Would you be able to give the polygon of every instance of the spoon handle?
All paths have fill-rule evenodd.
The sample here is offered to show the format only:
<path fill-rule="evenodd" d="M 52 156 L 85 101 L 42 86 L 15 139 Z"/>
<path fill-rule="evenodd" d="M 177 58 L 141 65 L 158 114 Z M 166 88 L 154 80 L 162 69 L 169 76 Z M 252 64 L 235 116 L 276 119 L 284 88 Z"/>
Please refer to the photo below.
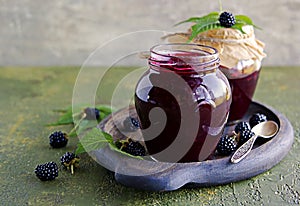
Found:
<path fill-rule="evenodd" d="M 231 158 L 231 162 L 233 163 L 237 163 L 243 159 L 245 157 L 246 157 L 251 150 L 253 146 L 256 139 L 257 139 L 258 135 L 254 134 L 256 135 L 253 136 L 238 148 L 234 153 Z"/>

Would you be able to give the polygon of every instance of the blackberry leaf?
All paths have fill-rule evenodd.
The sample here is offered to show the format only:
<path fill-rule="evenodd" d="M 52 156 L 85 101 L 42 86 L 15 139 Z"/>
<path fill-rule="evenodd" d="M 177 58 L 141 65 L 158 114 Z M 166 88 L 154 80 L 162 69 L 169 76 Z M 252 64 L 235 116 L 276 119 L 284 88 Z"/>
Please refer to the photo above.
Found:
<path fill-rule="evenodd" d="M 101 148 L 104 148 L 108 143 L 113 144 L 113 138 L 108 134 L 102 131 L 97 128 L 93 128 L 92 130 L 88 132 L 81 138 L 79 144 L 78 142 L 77 148 L 75 152 L 76 155 L 82 153 L 86 152 L 90 152 Z"/>
<path fill-rule="evenodd" d="M 211 23 L 201 24 L 197 24 L 193 26 L 192 27 L 192 31 L 191 35 L 189 39 L 190 41 L 194 39 L 199 33 L 210 30 L 220 28 L 222 28 L 218 22 L 209 22 Z"/>
<path fill-rule="evenodd" d="M 207 15 L 200 17 L 192 17 L 186 20 L 180 22 L 174 25 L 177 26 L 184 23 L 192 22 L 198 24 L 205 24 L 218 21 L 219 13 L 217 12 L 212 12 Z"/>

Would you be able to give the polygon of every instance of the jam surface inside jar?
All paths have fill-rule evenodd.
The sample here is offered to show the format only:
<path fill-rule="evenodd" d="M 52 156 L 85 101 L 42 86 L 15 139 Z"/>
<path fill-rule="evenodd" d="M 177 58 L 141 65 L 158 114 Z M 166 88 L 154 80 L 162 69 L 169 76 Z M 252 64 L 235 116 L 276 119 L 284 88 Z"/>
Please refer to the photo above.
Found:
<path fill-rule="evenodd" d="M 155 159 L 159 161 L 174 162 L 185 162 L 202 161 L 208 158 L 214 151 L 217 144 L 222 134 L 224 126 L 227 120 L 231 99 L 231 90 L 227 79 L 223 73 L 218 69 L 219 63 L 218 54 L 216 50 L 210 47 L 190 44 L 167 44 L 155 46 L 151 50 L 151 55 L 149 59 L 149 69 L 141 77 L 136 87 L 135 100 L 135 106 L 141 125 L 142 132 L 146 147 L 150 155 Z"/>

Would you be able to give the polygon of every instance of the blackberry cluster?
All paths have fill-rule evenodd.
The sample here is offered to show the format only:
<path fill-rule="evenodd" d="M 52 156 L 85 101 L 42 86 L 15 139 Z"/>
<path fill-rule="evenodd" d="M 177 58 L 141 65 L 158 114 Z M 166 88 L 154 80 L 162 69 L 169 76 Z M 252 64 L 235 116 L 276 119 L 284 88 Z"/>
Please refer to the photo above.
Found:
<path fill-rule="evenodd" d="M 135 131 L 140 128 L 140 124 L 138 120 L 138 119 L 131 117 L 127 117 L 123 122 L 123 126 L 126 131 Z"/>
<path fill-rule="evenodd" d="M 78 156 L 71 152 L 67 152 L 62 156 L 61 156 L 60 160 L 62 165 L 68 169 L 70 169 L 72 174 L 74 173 L 74 168 L 77 168 L 79 164 L 78 165 L 80 158 Z"/>
<path fill-rule="evenodd" d="M 241 145 L 247 141 L 253 136 L 256 134 L 250 130 L 256 125 L 262 122 L 267 121 L 267 116 L 261 113 L 255 113 L 250 117 L 249 122 L 243 121 L 244 122 L 240 122 L 235 126 L 234 131 L 238 136 L 238 141 L 240 146 Z"/>
<path fill-rule="evenodd" d="M 90 120 L 99 120 L 100 118 L 100 111 L 96 108 L 92 108 L 88 107 L 84 109 L 84 112 L 86 116 L 85 119 Z"/>
<path fill-rule="evenodd" d="M 68 141 L 68 139 L 67 134 L 60 131 L 56 131 L 52 133 L 51 133 L 49 137 L 50 145 L 54 148 L 61 148 L 66 146 Z"/>
<path fill-rule="evenodd" d="M 219 154 L 222 155 L 226 156 L 231 154 L 237 149 L 237 145 L 236 136 L 230 136 L 226 135 L 222 137 L 218 143 L 217 148 L 216 148 Z"/>
<path fill-rule="evenodd" d="M 122 146 L 119 148 L 123 151 L 134 156 L 144 156 L 146 155 L 146 151 L 145 148 L 140 142 L 132 140 L 131 138 L 128 138 L 128 140 L 124 142 Z"/>
<path fill-rule="evenodd" d="M 220 25 L 225 27 L 228 28 L 232 27 L 235 23 L 236 23 L 235 18 L 233 14 L 229 12 L 224 12 L 220 14 L 219 19 Z"/>
<path fill-rule="evenodd" d="M 240 122 L 235 126 L 234 131 L 232 136 L 227 135 L 223 136 L 218 143 L 216 150 L 217 150 L 220 155 L 222 155 L 226 156 L 232 154 L 236 149 L 247 141 L 256 134 L 250 130 L 256 125 L 262 122 L 267 121 L 267 116 L 261 113 L 255 113 L 250 117 L 249 122 L 245 121 Z"/>
<path fill-rule="evenodd" d="M 58 167 L 56 163 L 54 162 L 46 162 L 48 163 L 37 165 L 37 166 L 34 171 L 37 177 L 42 181 L 46 181 L 53 180 L 57 177 L 58 177 Z"/>
<path fill-rule="evenodd" d="M 238 134 L 239 140 L 239 145 L 241 145 L 247 141 L 253 136 L 256 134 L 250 130 L 244 130 L 238 133 L 240 134 Z"/>
<path fill-rule="evenodd" d="M 240 122 L 235 126 L 235 127 L 234 131 L 238 134 L 240 132 L 247 130 L 251 130 L 251 128 L 248 122 L 244 121 Z"/>
<path fill-rule="evenodd" d="M 249 121 L 251 128 L 260 123 L 263 122 L 267 121 L 267 119 L 266 115 L 265 115 L 261 113 L 257 113 L 253 114 L 250 118 Z"/>

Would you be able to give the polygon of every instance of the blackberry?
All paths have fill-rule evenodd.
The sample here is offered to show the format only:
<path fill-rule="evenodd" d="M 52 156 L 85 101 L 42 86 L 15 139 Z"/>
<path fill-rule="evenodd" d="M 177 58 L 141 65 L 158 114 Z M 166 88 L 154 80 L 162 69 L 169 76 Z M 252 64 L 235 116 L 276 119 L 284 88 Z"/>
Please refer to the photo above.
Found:
<path fill-rule="evenodd" d="M 219 154 L 222 155 L 226 156 L 232 154 L 237 148 L 237 143 L 235 139 L 235 136 L 231 136 L 225 135 L 220 140 L 217 145 L 217 148 L 216 148 Z"/>
<path fill-rule="evenodd" d="M 56 163 L 54 162 L 46 162 L 48 163 L 37 165 L 37 166 L 34 171 L 37 177 L 42 181 L 46 181 L 53 180 L 57 177 L 58 177 L 58 167 Z"/>
<path fill-rule="evenodd" d="M 225 27 L 228 28 L 232 27 L 235 23 L 236 23 L 235 18 L 233 14 L 229 12 L 224 12 L 220 14 L 219 19 L 220 25 Z"/>
<path fill-rule="evenodd" d="M 250 117 L 249 122 L 252 129 L 255 125 L 256 125 L 262 122 L 268 121 L 267 120 L 267 119 L 266 115 L 265 115 L 261 113 L 256 113 L 254 114 Z"/>
<path fill-rule="evenodd" d="M 135 131 L 140 128 L 140 124 L 138 120 L 138 119 L 131 117 L 127 117 L 123 122 L 123 126 L 126 131 Z"/>
<path fill-rule="evenodd" d="M 140 124 L 138 120 L 139 119 L 133 118 L 131 116 L 131 122 L 136 128 L 140 128 Z"/>
<path fill-rule="evenodd" d="M 85 115 L 85 119 L 90 120 L 99 120 L 100 116 L 100 111 L 96 108 L 92 108 L 88 107 L 84 109 L 84 112 L 86 116 Z"/>
<path fill-rule="evenodd" d="M 237 134 L 242 131 L 249 130 L 251 130 L 251 128 L 248 122 L 243 121 L 241 122 L 240 122 L 236 125 L 234 130 Z"/>
<path fill-rule="evenodd" d="M 50 143 L 50 145 L 54 148 L 61 148 L 66 146 L 68 141 L 68 139 L 67 134 L 60 131 L 56 131 L 52 133 L 51 133 L 49 137 Z"/>
<path fill-rule="evenodd" d="M 79 162 L 80 158 L 78 156 L 71 152 L 67 152 L 62 156 L 61 156 L 60 160 L 62 165 L 66 168 L 71 170 L 71 174 L 75 173 L 74 172 L 74 168 L 78 167 L 79 166 Z"/>
<path fill-rule="evenodd" d="M 241 145 L 251 138 L 251 137 L 255 135 L 255 133 L 250 130 L 244 130 L 242 131 L 238 134 L 239 138 L 239 145 Z"/>
<path fill-rule="evenodd" d="M 116 140 L 118 141 L 115 141 L 115 145 L 118 149 L 122 149 L 121 148 L 123 144 L 120 140 Z"/>
<path fill-rule="evenodd" d="M 136 141 L 134 141 L 130 138 L 126 141 L 128 142 L 124 142 L 120 149 L 125 152 L 132 155 L 137 156 L 144 156 L 146 155 L 146 151 L 144 147 L 140 142 Z"/>

